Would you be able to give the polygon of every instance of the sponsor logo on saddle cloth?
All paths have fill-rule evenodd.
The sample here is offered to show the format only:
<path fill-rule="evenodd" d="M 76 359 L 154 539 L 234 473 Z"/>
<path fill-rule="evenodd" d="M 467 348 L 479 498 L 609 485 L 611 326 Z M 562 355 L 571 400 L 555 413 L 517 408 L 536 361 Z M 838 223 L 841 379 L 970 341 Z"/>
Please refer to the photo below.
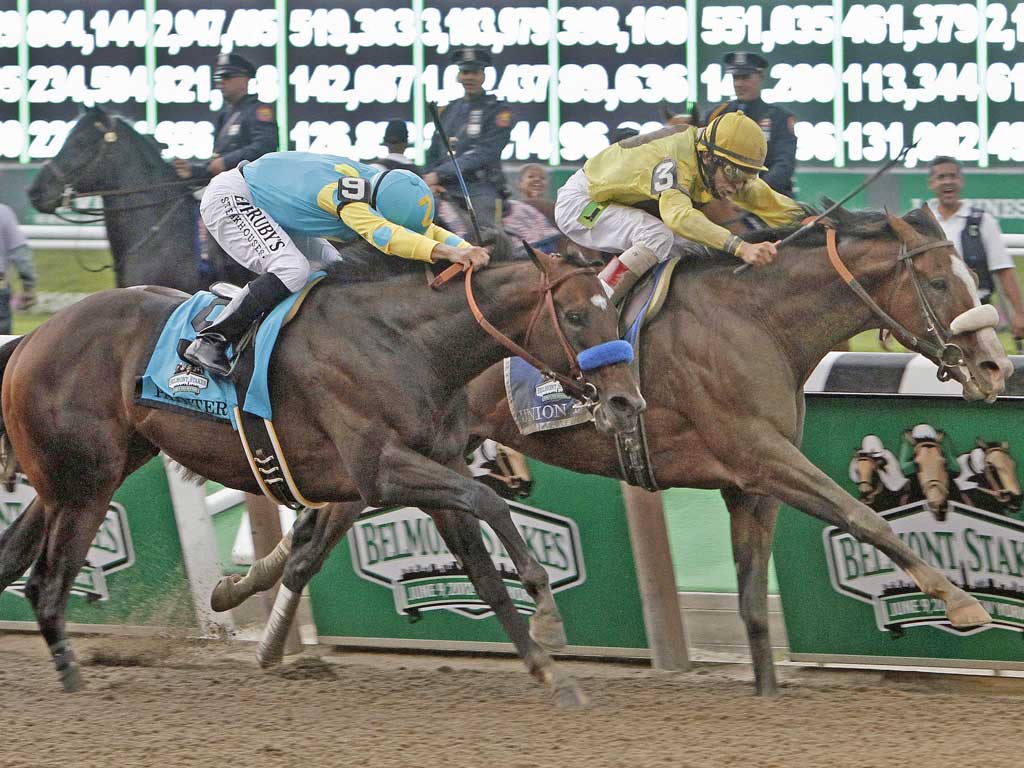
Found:
<path fill-rule="evenodd" d="M 889 509 L 862 496 L 892 527 L 901 540 L 928 563 L 981 602 L 994 620 L 990 625 L 957 630 L 946 621 L 945 604 L 921 592 L 917 585 L 883 553 L 833 526 L 823 530 L 823 542 L 832 585 L 837 592 L 873 606 L 878 630 L 899 634 L 911 627 L 930 626 L 961 637 L 997 629 L 1024 633 L 1024 520 L 1020 520 L 1020 488 L 1016 465 L 1007 442 L 977 440 L 976 448 L 927 468 L 926 462 L 914 460 L 913 441 L 936 440 L 943 434 L 929 425 L 919 425 L 906 432 L 903 451 L 909 460 L 900 464 L 876 435 L 865 435 L 860 449 L 854 453 L 854 461 L 866 462 L 858 472 L 851 462 L 851 482 L 874 485 L 880 498 L 888 499 Z M 940 486 L 950 495 L 938 514 L 925 498 L 923 488 L 931 486 L 934 495 L 935 473 L 941 474 Z M 871 458 L 877 459 L 877 469 L 871 468 Z M 946 465 L 955 469 L 944 473 Z M 898 472 L 899 482 L 891 476 Z"/>
<path fill-rule="evenodd" d="M 414 507 L 365 509 L 348 537 L 353 568 L 359 577 L 391 590 L 397 614 L 414 615 L 424 611 L 446 610 L 474 619 L 482 619 L 493 614 L 490 608 L 477 594 L 464 570 L 447 548 L 430 517 Z M 513 520 L 532 554 L 548 573 L 553 592 L 559 592 L 584 584 L 586 577 L 579 532 L 575 522 L 569 518 L 511 501 L 509 505 Z M 518 578 L 513 562 L 490 527 L 481 522 L 484 543 L 519 613 L 532 614 L 536 606 Z"/>
<path fill-rule="evenodd" d="M 193 394 L 198 394 L 209 386 L 209 379 L 203 375 L 203 369 L 184 362 L 176 366 L 174 374 L 168 380 L 168 385 L 175 394 L 186 392 Z"/>
<path fill-rule="evenodd" d="M 135 562 L 135 553 L 124 507 L 114 501 L 108 505 L 106 514 L 93 540 L 87 555 L 86 562 L 72 584 L 71 593 L 90 601 L 110 599 L 106 577 L 112 573 L 132 567 Z M 36 492 L 20 472 L 15 478 L 15 485 L 12 491 L 0 484 L 0 533 L 12 524 L 36 497 Z M 13 593 L 24 597 L 24 588 L 29 576 L 27 572 L 7 589 Z"/>

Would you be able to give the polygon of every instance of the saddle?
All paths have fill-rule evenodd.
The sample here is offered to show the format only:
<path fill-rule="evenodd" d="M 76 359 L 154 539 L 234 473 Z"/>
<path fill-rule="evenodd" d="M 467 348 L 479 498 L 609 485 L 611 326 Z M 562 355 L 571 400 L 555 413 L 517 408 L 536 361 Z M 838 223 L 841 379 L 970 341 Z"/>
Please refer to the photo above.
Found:
<path fill-rule="evenodd" d="M 147 407 L 170 410 L 199 418 L 227 423 L 237 430 L 252 471 L 263 492 L 276 501 L 293 509 L 322 506 L 303 497 L 292 478 L 273 425 L 268 372 L 269 364 L 280 330 L 295 318 L 306 297 L 325 274 L 319 272 L 302 290 L 285 300 L 246 333 L 235 354 L 236 360 L 230 380 L 216 376 L 181 359 L 180 352 L 207 325 L 215 307 L 225 305 L 241 288 L 227 283 L 216 283 L 209 292 L 200 292 L 174 308 L 162 328 L 136 385 L 135 401 Z"/>

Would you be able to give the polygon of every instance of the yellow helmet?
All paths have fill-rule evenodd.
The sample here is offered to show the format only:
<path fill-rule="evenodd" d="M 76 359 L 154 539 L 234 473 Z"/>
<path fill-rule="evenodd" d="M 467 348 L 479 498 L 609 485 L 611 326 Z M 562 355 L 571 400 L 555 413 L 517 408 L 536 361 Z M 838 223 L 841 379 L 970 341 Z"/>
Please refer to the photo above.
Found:
<path fill-rule="evenodd" d="M 712 119 L 699 135 L 696 145 L 698 150 L 707 151 L 720 159 L 738 166 L 757 171 L 768 171 L 764 164 L 767 152 L 767 143 L 762 129 L 750 118 L 740 112 L 730 112 Z"/>

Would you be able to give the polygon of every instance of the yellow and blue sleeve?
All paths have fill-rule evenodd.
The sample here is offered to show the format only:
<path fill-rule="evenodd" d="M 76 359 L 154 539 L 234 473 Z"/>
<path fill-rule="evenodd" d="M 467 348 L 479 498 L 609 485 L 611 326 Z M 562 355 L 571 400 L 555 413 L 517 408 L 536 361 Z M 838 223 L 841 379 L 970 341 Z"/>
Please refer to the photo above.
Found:
<path fill-rule="evenodd" d="M 407 259 L 431 262 L 433 249 L 439 242 L 455 247 L 468 247 L 468 243 L 452 233 L 432 223 L 423 236 L 379 216 L 366 203 L 349 203 L 340 210 L 340 217 L 343 222 L 368 242 L 385 253 Z"/>

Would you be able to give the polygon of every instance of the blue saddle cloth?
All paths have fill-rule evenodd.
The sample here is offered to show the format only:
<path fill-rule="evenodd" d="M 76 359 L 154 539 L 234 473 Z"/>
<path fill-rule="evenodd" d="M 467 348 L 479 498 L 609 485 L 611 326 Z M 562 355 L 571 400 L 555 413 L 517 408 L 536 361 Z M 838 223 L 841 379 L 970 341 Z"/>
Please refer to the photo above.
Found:
<path fill-rule="evenodd" d="M 147 406 L 187 412 L 201 418 L 230 422 L 237 431 L 233 411 L 239 403 L 234 382 L 186 362 L 178 356 L 179 345 L 183 340 L 186 345 L 198 335 L 192 321 L 218 299 L 213 293 L 201 291 L 180 305 L 170 316 L 164 326 L 140 381 L 136 401 Z M 269 361 L 285 318 L 301 295 L 301 291 L 283 301 L 269 313 L 261 324 L 255 338 L 255 370 L 249 382 L 241 409 L 263 419 L 272 420 L 268 381 Z M 213 321 L 223 309 L 223 303 L 210 312 L 208 320 Z M 324 273 L 318 273 L 310 279 L 315 279 Z"/>
<path fill-rule="evenodd" d="M 521 358 L 505 358 L 504 365 L 504 375 L 508 402 L 514 420 L 522 435 L 581 424 L 593 419 L 592 414 L 577 401 L 566 395 L 557 381 L 545 378 L 539 371 Z M 664 274 L 671 262 L 667 261 L 659 264 L 654 268 L 652 278 L 644 284 L 647 293 L 635 318 L 623 334 L 623 338 L 639 351 L 639 337 L 655 299 Z"/>

